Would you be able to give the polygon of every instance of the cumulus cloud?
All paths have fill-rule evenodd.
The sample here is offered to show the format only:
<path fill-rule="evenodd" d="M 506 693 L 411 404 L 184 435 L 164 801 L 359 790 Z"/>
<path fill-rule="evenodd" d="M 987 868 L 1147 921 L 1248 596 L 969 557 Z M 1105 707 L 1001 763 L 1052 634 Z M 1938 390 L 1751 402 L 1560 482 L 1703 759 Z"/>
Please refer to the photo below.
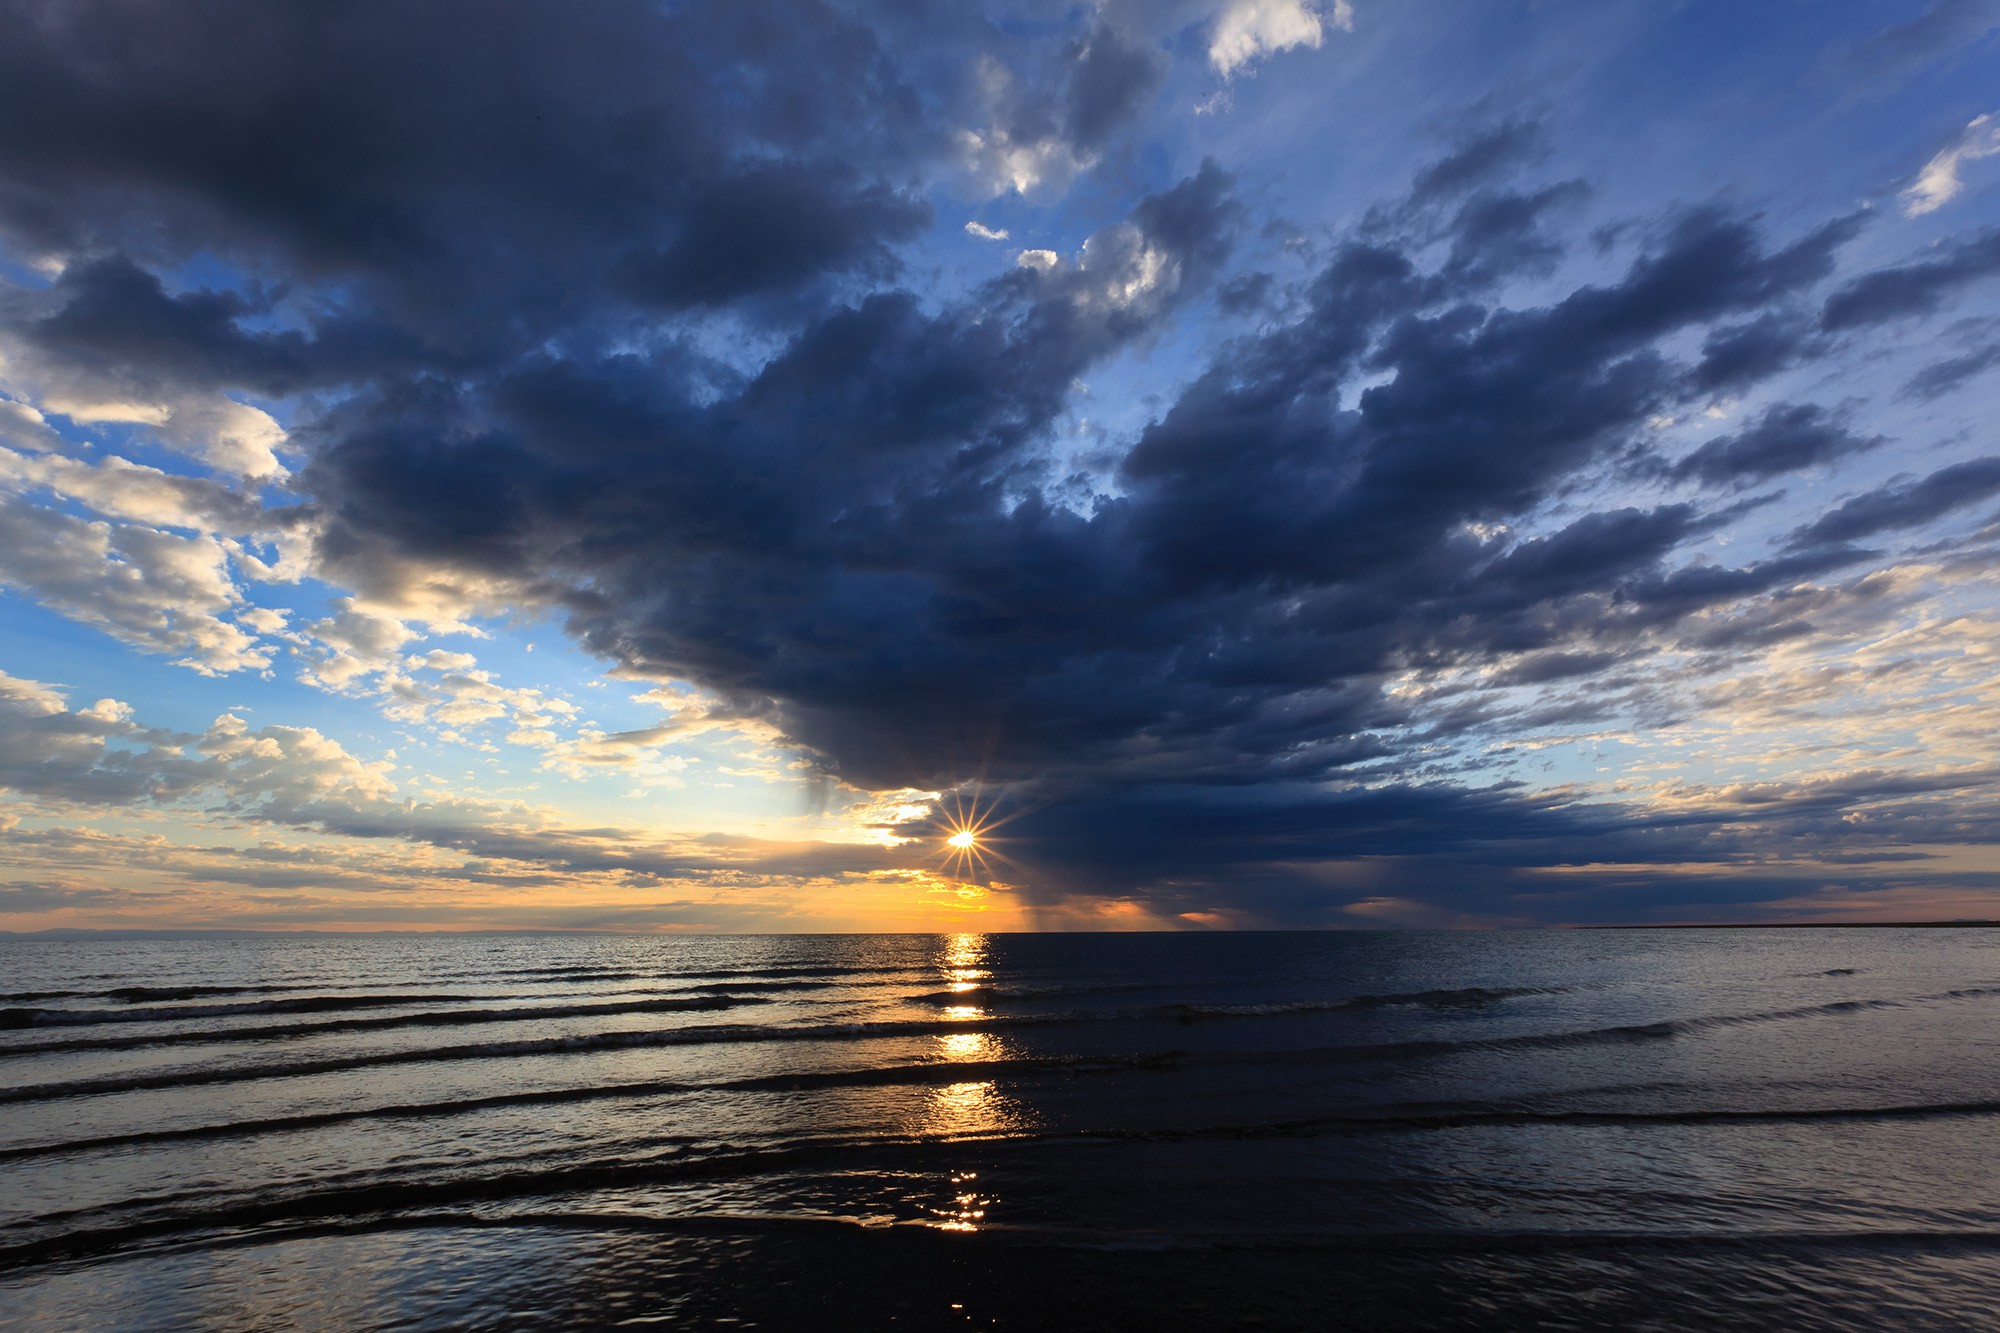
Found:
<path fill-rule="evenodd" d="M 1209 61 L 1224 77 L 1268 55 L 1299 47 L 1319 48 L 1327 26 L 1344 31 L 1353 27 L 1353 9 L 1348 0 L 1334 0 L 1330 9 L 1323 9 L 1312 0 L 1229 0 L 1216 15 L 1208 50 Z"/>
<path fill-rule="evenodd" d="M 1067 140 L 1054 136 L 1023 139 L 1001 126 L 981 130 L 964 129 L 958 136 L 965 168 L 990 197 L 1004 194 L 1031 195 L 1043 190 L 1060 191 L 1093 160 Z"/>
<path fill-rule="evenodd" d="M 269 511 L 258 500 L 210 478 L 176 475 L 111 454 L 96 464 L 58 455 L 17 453 L 0 447 L 0 487 L 20 491 L 42 490 L 77 501 L 104 516 L 153 526 L 245 535 L 282 529 L 297 515 Z"/>
<path fill-rule="evenodd" d="M 228 551 L 208 534 L 185 535 L 141 525 L 88 520 L 0 494 L 0 584 L 21 591 L 63 614 L 144 651 L 168 655 L 205 675 L 269 667 L 272 651 L 238 625 L 232 615 L 244 602 L 230 573 Z"/>

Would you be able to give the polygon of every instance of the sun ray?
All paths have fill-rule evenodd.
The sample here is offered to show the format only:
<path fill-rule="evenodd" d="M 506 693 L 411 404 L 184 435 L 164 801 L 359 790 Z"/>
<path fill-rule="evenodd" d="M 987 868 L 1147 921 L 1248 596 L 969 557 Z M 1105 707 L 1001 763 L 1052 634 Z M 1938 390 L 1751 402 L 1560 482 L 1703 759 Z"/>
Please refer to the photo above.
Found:
<path fill-rule="evenodd" d="M 984 801 L 977 783 L 968 794 L 963 788 L 954 790 L 939 810 L 938 821 L 943 827 L 941 858 L 944 872 L 962 879 L 990 878 L 998 866 L 1011 866 L 1023 871 L 1028 869 L 996 845 L 1004 841 L 995 832 L 1025 812 L 1026 808 L 1016 809 L 1004 815 L 996 814 L 997 801 Z"/>

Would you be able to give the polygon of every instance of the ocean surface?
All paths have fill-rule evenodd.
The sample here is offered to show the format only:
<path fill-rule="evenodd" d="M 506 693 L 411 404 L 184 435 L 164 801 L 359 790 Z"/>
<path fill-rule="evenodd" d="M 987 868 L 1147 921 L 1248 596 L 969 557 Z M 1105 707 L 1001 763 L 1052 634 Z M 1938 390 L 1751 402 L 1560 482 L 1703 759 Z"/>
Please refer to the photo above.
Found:
<path fill-rule="evenodd" d="M 0 940 L 0 1329 L 527 1329 L 665 1325 L 785 1328 L 1962 1328 L 2000 1325 L 2000 930 L 1970 928 L 1141 935 L 737 937 L 359 936 Z"/>

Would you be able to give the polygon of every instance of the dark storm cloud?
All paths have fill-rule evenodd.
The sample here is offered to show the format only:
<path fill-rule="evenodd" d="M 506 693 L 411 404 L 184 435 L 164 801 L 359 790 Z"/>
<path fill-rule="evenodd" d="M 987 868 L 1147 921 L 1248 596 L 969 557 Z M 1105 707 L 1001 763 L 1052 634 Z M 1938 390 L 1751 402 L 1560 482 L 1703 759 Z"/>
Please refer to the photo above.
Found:
<path fill-rule="evenodd" d="M 1717 905 L 1741 909 L 1830 887 L 1865 888 L 1882 877 L 1878 867 L 1843 874 L 1828 867 L 1908 861 L 1903 843 L 2000 843 L 2000 807 L 1991 799 L 1993 770 L 1940 774 L 1856 773 L 1835 781 L 1746 789 L 1666 815 L 1613 801 L 1583 805 L 1507 787 L 1469 788 L 1439 783 L 1341 791 L 1282 785 L 1217 795 L 1182 785 L 1122 788 L 1089 803 L 1053 802 L 1021 812 L 997 830 L 1000 847 L 1062 860 L 1075 892 L 1120 896 L 1140 884 L 1160 912 L 1237 911 L 1247 920 L 1303 925 L 1357 924 L 1354 906 L 1382 894 L 1417 899 L 1434 916 L 1382 917 L 1386 923 L 1418 924 L 1451 919 L 1621 921 L 1690 919 Z M 1966 875 L 1942 870 L 1909 879 L 1939 887 L 1966 886 Z M 1705 869 L 1663 878 L 1653 867 L 1691 862 Z"/>
<path fill-rule="evenodd" d="M 237 293 L 200 290 L 169 297 L 157 276 L 118 254 L 70 265 L 54 285 L 55 310 L 27 326 L 30 341 L 41 351 L 77 367 L 102 373 L 140 367 L 152 377 L 197 387 L 242 386 L 281 394 L 305 383 L 325 362 L 296 330 L 263 336 L 246 332 L 238 321 L 267 312 Z"/>
<path fill-rule="evenodd" d="M 670 309 L 721 306 L 743 298 L 792 291 L 821 273 L 855 271 L 882 279 L 896 269 L 888 242 L 907 239 L 929 222 L 929 207 L 880 185 L 846 191 L 798 167 L 763 168 L 721 181 L 687 208 L 672 240 L 661 252 L 630 257 L 617 272 L 618 287 L 638 300 Z"/>
<path fill-rule="evenodd" d="M 860 787 L 935 787 L 984 776 L 1015 810 L 1032 894 L 1226 895 L 1233 873 L 1260 876 L 1239 898 L 1269 921 L 1323 920 L 1348 891 L 1323 866 L 1374 863 L 1427 882 L 1482 865 L 1489 886 L 1565 859 L 1670 860 L 1714 852 L 1712 831 L 1501 791 L 1421 783 L 1409 734 L 1466 733 L 1495 718 L 1586 719 L 1634 646 L 1673 634 L 1783 636 L 1801 621 L 1782 607 L 1724 629 L 1692 620 L 1842 566 L 1846 543 L 1941 513 L 1988 474 L 1954 473 L 1854 501 L 1801 530 L 1797 550 L 1742 568 L 1697 559 L 1694 544 L 1745 510 L 1709 500 L 1593 502 L 1614 466 L 1648 466 L 1649 423 L 1819 355 L 1828 335 L 1931 309 L 2000 266 L 1994 235 L 1825 291 L 1856 216 L 1790 233 L 1716 205 L 1635 222 L 1602 254 L 1574 236 L 1581 182 L 1509 183 L 1547 144 L 1531 122 L 1481 132 L 1417 174 L 1410 194 L 1330 246 L 1282 319 L 1219 350 L 1152 419 L 1097 493 L 1075 501 L 1056 434 L 1080 381 L 1123 354 L 1146 352 L 1205 302 L 1257 308 L 1274 280 L 1229 271 L 1247 210 L 1223 164 L 1125 200 L 1073 258 L 1011 268 L 955 297 L 920 297 L 901 248 L 931 222 L 927 176 L 945 171 L 966 70 L 939 33 L 985 23 L 975 11 L 727 3 L 678 5 L 18 6 L 0 55 L 0 224 L 16 246 L 74 260 L 13 333 L 51 363 L 273 394 L 346 386 L 302 407 L 300 484 L 324 523 L 319 568 L 356 586 L 396 566 L 499 580 L 620 668 L 697 682 Z M 1163 52 L 1107 25 L 1056 42 L 1012 126 L 1094 152 L 1155 95 Z M 1824 409 L 1792 403 L 1695 452 L 1667 481 L 1761 480 L 1868 447 Z M 636 868 L 632 853 L 584 833 L 553 835 L 305 811 L 324 827 L 592 869 Z M 1532 711 L 1470 696 L 1435 714 L 1384 687 L 1399 672 L 1499 665 L 1496 689 L 1575 688 Z M 235 266 L 240 292 L 160 279 L 205 256 Z M 1387 785 L 1334 795 L 1310 785 L 1353 773 Z M 1603 277 L 1558 280 L 1580 253 Z M 1541 279 L 1533 302 L 1505 294 L 1519 276 Z M 731 858 L 647 863 L 687 874 Z"/>
<path fill-rule="evenodd" d="M 1954 391 L 1973 379 L 2000 364 L 2000 341 L 1987 343 L 1959 356 L 1946 358 L 1933 363 L 1911 377 L 1898 396 L 1906 399 L 1932 401 Z"/>
<path fill-rule="evenodd" d="M 1793 534 L 1792 543 L 1803 546 L 1832 545 L 1865 539 L 1886 531 L 1916 526 L 2000 493 L 2000 457 L 1988 457 L 1948 466 L 1920 479 L 1899 481 L 1849 500 Z"/>
<path fill-rule="evenodd" d="M 1165 73 L 1165 62 L 1160 52 L 1125 40 L 1113 29 L 1104 25 L 1093 32 L 1078 50 L 1071 72 L 1067 112 L 1067 131 L 1073 141 L 1087 148 L 1097 148 L 1134 117 L 1156 92 Z"/>
<path fill-rule="evenodd" d="M 1519 275 L 1543 275 L 1553 270 L 1566 248 L 1551 226 L 1555 215 L 1573 210 L 1590 193 L 1581 181 L 1568 181 L 1530 192 L 1497 192 L 1476 194 L 1460 207 L 1451 227 L 1452 251 L 1443 274 L 1447 280 L 1470 289 Z"/>
<path fill-rule="evenodd" d="M 1974 238 L 1945 245 L 1938 257 L 1875 271 L 1842 286 L 1827 299 L 1821 311 L 1820 324 L 1828 332 L 1843 332 L 1935 312 L 1958 291 L 1974 283 L 2000 275 L 2000 231 L 1987 231 Z"/>
<path fill-rule="evenodd" d="M 503 354 L 564 327 L 607 281 L 642 301 L 690 305 L 794 289 L 827 271 L 881 272 L 889 245 L 919 223 L 924 210 L 881 182 L 937 149 L 939 131 L 923 113 L 950 85 L 945 71 L 885 55 L 884 34 L 822 4 L 697 3 L 669 8 L 621 0 L 571 11 L 536 3 L 365 4 L 337 9 L 229 4 L 39 4 L 12 3 L 0 59 L 0 227 L 20 246 L 75 255 L 121 250 L 145 261 L 215 251 L 284 279 L 340 284 L 331 299 L 376 305 L 419 342 Z"/>
<path fill-rule="evenodd" d="M 1882 444 L 1882 437 L 1860 437 L 1847 430 L 1834 415 L 1814 404 L 1775 404 L 1742 431 L 1707 442 L 1677 462 L 1671 470 L 1677 478 L 1695 478 L 1710 484 L 1757 481 L 1822 464 Z"/>
<path fill-rule="evenodd" d="M 1708 334 L 1703 343 L 1701 358 L 1690 374 L 1690 387 L 1705 393 L 1735 393 L 1779 373 L 1804 359 L 1815 346 L 1811 320 L 1795 311 L 1769 313 L 1741 323 L 1719 327 Z"/>
<path fill-rule="evenodd" d="M 1134 207 L 1131 223 L 1100 232 L 1107 267 L 1005 275 L 963 309 L 927 314 L 906 298 L 882 294 L 813 323 L 733 398 L 695 408 L 641 362 L 549 363 L 512 374 L 488 398 L 501 424 L 489 435 L 455 435 L 456 397 L 387 413 L 361 416 L 318 459 L 309 481 L 357 547 L 386 542 L 504 575 L 569 567 L 591 585 L 569 603 L 573 626 L 590 646 L 624 663 L 770 703 L 773 719 L 851 780 L 870 786 L 933 785 L 974 775 L 1015 782 L 1186 780 L 1238 784 L 1324 773 L 1383 753 L 1374 730 L 1406 721 L 1375 690 L 1377 676 L 1413 652 L 1438 663 L 1556 647 L 1577 620 L 1664 619 L 1759 590 L 1781 571 L 1677 580 L 1663 561 L 1712 520 L 1688 504 L 1587 514 L 1524 543 L 1488 542 L 1463 527 L 1524 513 L 1675 398 L 1678 368 L 1650 345 L 1677 331 L 1787 295 L 1822 278 L 1847 223 L 1771 246 L 1747 222 L 1711 212 L 1681 218 L 1612 286 L 1583 288 L 1542 310 L 1475 309 L 1397 250 L 1350 246 L 1330 262 L 1302 319 L 1249 342 L 1189 388 L 1124 461 L 1125 493 L 1083 515 L 1039 498 L 1038 446 L 1072 378 L 1161 319 L 1178 294 L 1117 305 L 1102 294 L 1130 277 L 1129 256 L 1159 248 L 1182 275 L 1213 263 L 1231 213 L 1221 173 L 1208 170 Z M 1340 404 L 1350 376 L 1391 371 L 1396 379 Z M 471 483 L 445 503 L 438 490 L 453 475 Z"/>
<path fill-rule="evenodd" d="M 1485 184 L 1547 153 L 1549 146 L 1546 128 L 1535 120 L 1519 119 L 1479 130 L 1456 146 L 1453 151 L 1418 170 L 1408 200 L 1413 206 L 1422 207 L 1453 198 Z"/>

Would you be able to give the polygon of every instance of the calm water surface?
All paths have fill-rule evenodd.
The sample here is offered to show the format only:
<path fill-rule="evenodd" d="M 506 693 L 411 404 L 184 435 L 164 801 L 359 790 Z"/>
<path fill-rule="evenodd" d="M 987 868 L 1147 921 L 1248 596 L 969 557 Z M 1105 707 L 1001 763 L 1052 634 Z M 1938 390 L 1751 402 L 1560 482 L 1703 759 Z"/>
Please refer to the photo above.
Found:
<path fill-rule="evenodd" d="M 0 1329 L 741 1327 L 1456 1328 L 1990 1328 L 2000 1307 L 2000 930 L 1825 930 L 1083 936 L 607 937 L 415 936 L 0 941 Z"/>

